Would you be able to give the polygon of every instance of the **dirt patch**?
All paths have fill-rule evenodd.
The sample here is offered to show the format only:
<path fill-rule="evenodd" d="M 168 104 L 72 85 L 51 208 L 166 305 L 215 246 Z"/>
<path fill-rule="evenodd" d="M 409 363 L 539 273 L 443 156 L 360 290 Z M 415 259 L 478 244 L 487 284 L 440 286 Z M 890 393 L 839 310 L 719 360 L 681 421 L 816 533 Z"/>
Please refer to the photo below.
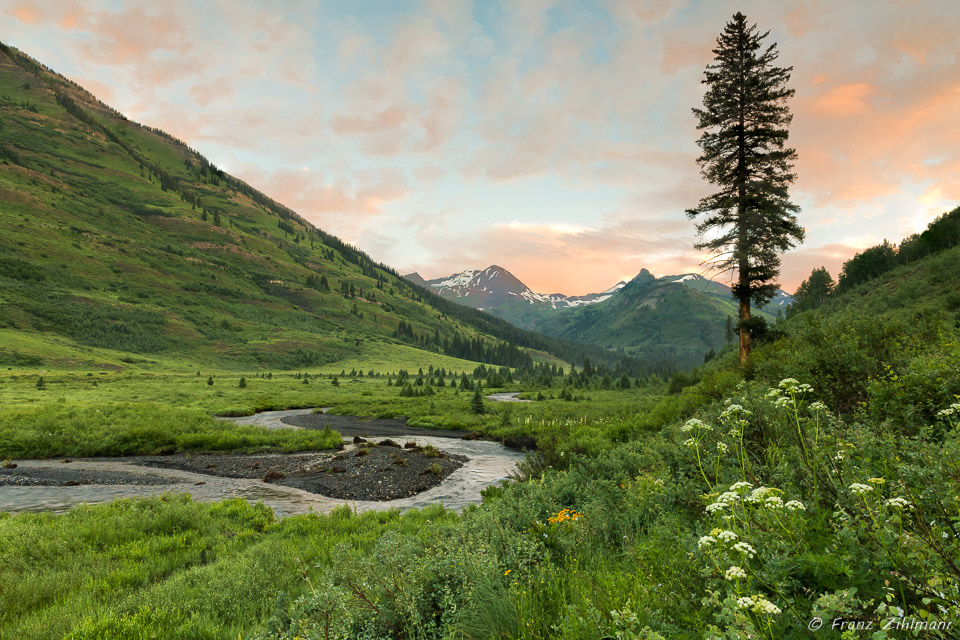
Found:
<path fill-rule="evenodd" d="M 404 420 L 398 419 L 371 419 L 365 420 L 352 416 L 342 416 L 320 413 L 291 416 L 281 418 L 283 423 L 307 429 L 317 429 L 322 430 L 328 427 L 339 432 L 344 437 L 360 436 L 367 437 L 395 437 L 404 435 L 462 439 L 471 432 L 460 430 L 424 428 L 408 426 Z"/>
<path fill-rule="evenodd" d="M 404 449 L 394 443 L 382 445 L 370 442 L 348 451 L 321 454 L 201 455 L 190 456 L 180 455 L 135 458 L 130 461 L 142 466 L 175 469 L 221 477 L 258 479 L 274 484 L 292 487 L 338 499 L 381 501 L 411 496 L 438 485 L 448 476 L 469 459 L 465 456 L 423 449 Z M 437 474 L 434 465 L 439 465 L 441 473 Z"/>

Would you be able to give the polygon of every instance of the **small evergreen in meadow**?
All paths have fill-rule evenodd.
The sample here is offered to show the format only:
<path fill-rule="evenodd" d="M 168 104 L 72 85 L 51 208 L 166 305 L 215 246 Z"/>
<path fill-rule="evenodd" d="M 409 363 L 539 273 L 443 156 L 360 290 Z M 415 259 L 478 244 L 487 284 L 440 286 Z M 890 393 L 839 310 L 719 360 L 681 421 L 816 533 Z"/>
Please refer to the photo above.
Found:
<path fill-rule="evenodd" d="M 46 388 L 46 384 L 42 376 L 39 376 L 36 383 L 36 388 L 39 390 L 45 390 Z"/>
<path fill-rule="evenodd" d="M 247 383 L 245 377 L 241 377 L 239 381 L 238 386 L 240 388 L 245 388 L 247 387 Z"/>
<path fill-rule="evenodd" d="M 213 376 L 212 375 L 208 377 L 207 384 L 209 386 L 213 386 L 214 384 Z"/>
<path fill-rule="evenodd" d="M 485 414 L 485 409 L 482 398 L 481 393 L 481 389 L 479 383 L 475 387 L 475 391 L 471 403 L 471 407 L 474 413 L 480 415 Z"/>

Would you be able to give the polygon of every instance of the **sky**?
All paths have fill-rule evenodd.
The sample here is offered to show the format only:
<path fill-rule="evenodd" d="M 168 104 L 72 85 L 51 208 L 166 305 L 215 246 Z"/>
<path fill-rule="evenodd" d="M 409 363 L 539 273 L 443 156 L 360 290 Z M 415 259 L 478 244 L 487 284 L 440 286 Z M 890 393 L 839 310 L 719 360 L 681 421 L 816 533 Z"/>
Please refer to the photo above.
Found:
<path fill-rule="evenodd" d="M 956 0 L 741 0 L 357 0 L 349 1 L 152 0 L 0 1 L 0 38 L 81 85 L 135 121 L 165 130 L 204 154 L 209 160 L 402 273 L 416 271 L 428 279 L 497 263 L 538 292 L 578 295 L 602 290 L 647 268 L 657 276 L 705 271 L 692 224 L 683 213 L 712 189 L 699 175 L 696 121 L 691 111 L 703 101 L 703 72 L 722 27 L 739 10 L 778 46 L 780 66 L 793 66 L 790 141 L 799 156 L 791 195 L 808 235 L 804 244 L 784 254 L 781 284 L 789 292 L 821 264 L 836 276 L 844 259 L 887 238 L 895 243 L 960 204 L 960 8 Z"/>

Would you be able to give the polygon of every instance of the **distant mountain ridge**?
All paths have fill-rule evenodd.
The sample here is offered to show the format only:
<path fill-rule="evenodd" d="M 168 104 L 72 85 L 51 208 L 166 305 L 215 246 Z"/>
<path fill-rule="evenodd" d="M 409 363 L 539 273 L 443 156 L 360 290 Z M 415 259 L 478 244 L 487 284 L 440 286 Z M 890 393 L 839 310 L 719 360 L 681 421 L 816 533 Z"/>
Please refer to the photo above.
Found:
<path fill-rule="evenodd" d="M 644 268 L 630 282 L 620 282 L 605 291 L 581 296 L 536 293 L 503 267 L 492 265 L 484 270 L 469 270 L 442 278 L 424 280 L 417 272 L 403 277 L 425 287 L 443 297 L 496 315 L 519 327 L 566 339 L 592 343 L 633 355 L 655 354 L 687 360 L 690 365 L 699 360 L 705 352 L 722 347 L 726 343 L 728 318 L 735 324 L 738 308 L 729 286 L 697 274 L 670 275 L 658 278 Z M 778 291 L 774 299 L 764 307 L 754 310 L 754 314 L 771 321 L 784 312 L 793 299 L 785 291 Z"/>
<path fill-rule="evenodd" d="M 622 281 L 602 292 L 588 294 L 581 296 L 568 296 L 559 293 L 547 294 L 536 293 L 505 268 L 494 264 L 482 270 L 468 270 L 445 277 L 428 280 L 423 279 L 418 273 L 409 274 L 403 277 L 413 283 L 429 288 L 441 296 L 481 310 L 495 309 L 511 302 L 524 301 L 529 304 L 551 309 L 564 309 L 602 302 L 628 284 Z"/>

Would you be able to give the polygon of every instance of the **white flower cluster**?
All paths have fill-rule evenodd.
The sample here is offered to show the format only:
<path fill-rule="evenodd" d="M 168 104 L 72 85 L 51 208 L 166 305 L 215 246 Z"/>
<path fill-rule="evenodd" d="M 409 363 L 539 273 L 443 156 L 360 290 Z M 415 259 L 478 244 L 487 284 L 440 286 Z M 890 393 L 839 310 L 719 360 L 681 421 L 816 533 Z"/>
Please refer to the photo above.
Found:
<path fill-rule="evenodd" d="M 718 442 L 717 445 L 717 450 L 719 454 L 726 454 L 729 450 L 729 448 L 726 444 L 722 442 Z"/>
<path fill-rule="evenodd" d="M 784 505 L 788 511 L 805 511 L 805 505 L 801 501 L 795 500 L 790 500 Z"/>
<path fill-rule="evenodd" d="M 706 511 L 711 514 L 713 514 L 724 509 L 729 506 L 725 503 L 720 502 L 716 502 L 706 506 Z"/>
<path fill-rule="evenodd" d="M 779 396 L 774 402 L 774 407 L 781 409 L 786 408 L 790 406 L 792 402 L 790 398 L 783 396 Z"/>
<path fill-rule="evenodd" d="M 731 404 L 720 414 L 720 418 L 725 420 L 730 419 L 735 419 L 739 416 L 743 418 L 750 416 L 752 412 L 743 408 L 740 404 Z"/>
<path fill-rule="evenodd" d="M 737 606 L 742 609 L 748 609 L 758 614 L 773 615 L 781 614 L 781 610 L 775 605 L 758 594 L 751 597 L 741 597 L 737 599 Z"/>
<path fill-rule="evenodd" d="M 751 559 L 755 557 L 756 553 L 755 549 L 748 543 L 744 542 L 739 542 L 733 546 L 733 549 L 737 551 Z"/>
<path fill-rule="evenodd" d="M 738 492 L 742 490 L 748 490 L 754 487 L 750 482 L 740 481 L 730 486 L 729 491 L 732 492 Z"/>
<path fill-rule="evenodd" d="M 805 383 L 801 384 L 796 380 L 792 378 L 788 378 L 781 381 L 778 385 L 780 389 L 793 393 L 810 393 L 814 390 L 811 385 Z"/>
<path fill-rule="evenodd" d="M 761 486 L 753 490 L 743 501 L 753 504 L 761 504 L 770 495 L 774 495 L 780 491 L 773 488 Z"/>
<path fill-rule="evenodd" d="M 960 414 L 960 403 L 952 403 L 949 407 L 938 412 L 936 416 L 943 418 L 947 418 L 956 415 Z"/>
<path fill-rule="evenodd" d="M 696 418 L 692 418 L 685 423 L 681 428 L 681 431 L 685 432 L 689 432 L 695 429 L 697 430 L 712 431 L 712 427 L 706 424 L 702 421 Z"/>
<path fill-rule="evenodd" d="M 725 579 L 729 581 L 746 578 L 747 576 L 746 572 L 742 568 L 738 566 L 731 566 L 725 573 Z"/>
<path fill-rule="evenodd" d="M 809 410 L 812 412 L 827 412 L 827 407 L 822 401 L 817 401 L 809 405 Z"/>
<path fill-rule="evenodd" d="M 732 491 L 728 491 L 721 494 L 716 500 L 716 502 L 727 504 L 729 505 L 737 503 L 740 499 L 740 495 Z"/>
<path fill-rule="evenodd" d="M 861 496 L 873 492 L 873 487 L 865 484 L 859 483 L 854 483 L 850 485 L 849 490 L 855 495 Z"/>
<path fill-rule="evenodd" d="M 717 534 L 717 538 L 721 541 L 729 544 L 734 542 L 738 540 L 738 536 L 735 532 L 727 530 L 722 530 Z"/>
<path fill-rule="evenodd" d="M 782 509 L 784 506 L 784 502 L 780 497 L 776 496 L 770 496 L 764 499 L 764 506 L 771 509 Z"/>
<path fill-rule="evenodd" d="M 909 501 L 901 497 L 894 497 L 886 501 L 886 505 L 896 509 L 903 510 L 913 510 L 913 504 Z"/>
<path fill-rule="evenodd" d="M 717 542 L 716 538 L 709 536 L 704 536 L 699 539 L 698 544 L 698 548 L 701 549 L 707 548 L 711 546 Z"/>

